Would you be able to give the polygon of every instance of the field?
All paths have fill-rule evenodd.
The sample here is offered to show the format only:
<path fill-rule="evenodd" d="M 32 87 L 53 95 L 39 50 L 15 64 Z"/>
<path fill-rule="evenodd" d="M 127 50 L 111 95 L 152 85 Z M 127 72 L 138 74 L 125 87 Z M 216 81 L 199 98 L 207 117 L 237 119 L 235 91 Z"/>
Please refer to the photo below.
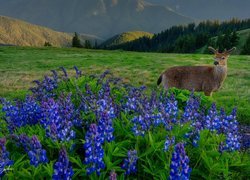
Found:
<path fill-rule="evenodd" d="M 0 47 L 0 96 L 2 97 L 13 98 L 23 96 L 32 85 L 32 81 L 36 79 L 40 79 L 46 74 L 50 74 L 52 69 L 57 69 L 62 66 L 68 70 L 73 72 L 73 66 L 75 65 L 82 70 L 84 74 L 99 74 L 108 69 L 116 76 L 121 77 L 126 82 L 130 82 L 135 85 L 145 85 L 151 88 L 156 88 L 156 82 L 159 75 L 166 68 L 177 65 L 186 65 L 213 64 L 212 55 L 194 54 L 174 54 L 152 53 L 144 53 L 117 51 L 90 50 L 66 48 L 39 48 L 17 47 Z M 225 108 L 228 112 L 232 110 L 233 107 L 238 107 L 238 119 L 241 123 L 250 124 L 250 65 L 250 56 L 240 56 L 234 55 L 229 58 L 228 67 L 228 76 L 221 90 L 213 94 L 212 99 L 214 101 L 220 106 Z"/>

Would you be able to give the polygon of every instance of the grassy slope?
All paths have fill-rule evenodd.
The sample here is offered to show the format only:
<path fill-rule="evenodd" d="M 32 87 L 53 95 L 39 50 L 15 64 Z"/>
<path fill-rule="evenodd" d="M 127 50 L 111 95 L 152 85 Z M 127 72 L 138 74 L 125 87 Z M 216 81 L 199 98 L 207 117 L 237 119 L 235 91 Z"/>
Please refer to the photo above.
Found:
<path fill-rule="evenodd" d="M 116 35 L 113 37 L 104 42 L 101 46 L 104 47 L 108 47 L 121 44 L 135 40 L 145 36 L 148 37 L 152 38 L 153 36 L 153 34 L 151 33 L 140 31 L 132 31 L 130 32 L 126 32 Z"/>
<path fill-rule="evenodd" d="M 46 41 L 50 42 L 53 46 L 57 46 L 60 47 L 64 46 L 68 46 L 71 44 L 72 36 L 66 33 L 58 32 L 51 29 L 36 25 L 28 23 L 24 21 L 19 20 L 3 16 L 0 16 L 0 44 L 9 44 L 23 46 L 43 46 L 45 42 Z"/>
<path fill-rule="evenodd" d="M 31 81 L 38 78 L 42 78 L 43 75 L 51 73 L 48 71 L 63 66 L 72 70 L 73 65 L 77 65 L 84 73 L 89 74 L 100 73 L 108 69 L 118 76 L 122 77 L 125 81 L 140 85 L 146 85 L 155 88 L 157 78 L 164 69 L 171 66 L 180 65 L 212 64 L 212 55 L 186 54 L 170 54 L 148 53 L 144 53 L 117 51 L 92 50 L 59 48 L 33 48 L 11 47 L 0 47 L 0 96 L 10 97 L 12 98 L 22 95 L 31 85 Z M 231 110 L 234 106 L 238 106 L 239 112 L 238 116 L 241 122 L 246 122 L 250 124 L 250 93 L 249 89 L 250 85 L 250 56 L 231 56 L 228 63 L 229 68 L 228 72 L 228 76 L 222 88 L 219 92 L 214 93 L 212 98 L 221 106 L 225 107 L 227 111 Z"/>

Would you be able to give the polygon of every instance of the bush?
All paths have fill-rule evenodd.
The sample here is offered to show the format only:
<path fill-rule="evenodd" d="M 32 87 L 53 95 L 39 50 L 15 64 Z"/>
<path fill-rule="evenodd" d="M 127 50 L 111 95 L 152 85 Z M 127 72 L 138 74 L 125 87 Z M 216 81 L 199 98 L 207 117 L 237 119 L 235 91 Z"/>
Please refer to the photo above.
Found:
<path fill-rule="evenodd" d="M 63 76 L 59 77 L 56 71 L 52 71 L 54 75 L 41 81 L 35 81 L 36 86 L 31 89 L 32 93 L 27 95 L 26 99 L 12 101 L 2 100 L 2 111 L 0 149 L 1 168 L 0 175 L 7 179 L 12 178 L 28 179 L 32 178 L 47 179 L 82 178 L 87 179 L 126 179 L 168 179 L 184 178 L 207 179 L 245 179 L 249 178 L 250 165 L 249 156 L 240 151 L 240 139 L 236 117 L 236 108 L 227 116 L 222 108 L 219 112 L 214 104 L 203 95 L 175 89 L 169 91 L 151 92 L 144 87 L 136 87 L 122 83 L 121 79 L 114 77 L 107 71 L 99 76 L 83 76 L 80 70 L 75 67 L 76 73 L 76 78 L 69 78 L 66 70 L 62 68 Z"/>

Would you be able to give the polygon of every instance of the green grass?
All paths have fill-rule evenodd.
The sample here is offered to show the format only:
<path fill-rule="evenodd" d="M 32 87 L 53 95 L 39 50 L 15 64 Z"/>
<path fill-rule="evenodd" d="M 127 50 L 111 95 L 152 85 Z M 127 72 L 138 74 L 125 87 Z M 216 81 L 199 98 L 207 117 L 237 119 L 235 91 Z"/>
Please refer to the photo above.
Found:
<path fill-rule="evenodd" d="M 0 47 L 0 95 L 9 98 L 14 98 L 22 96 L 27 92 L 28 88 L 32 86 L 32 81 L 36 79 L 40 79 L 46 74 L 51 74 L 50 70 L 63 66 L 73 72 L 73 66 L 75 65 L 82 69 L 84 74 L 90 74 L 101 73 L 108 69 L 112 71 L 117 76 L 122 77 L 125 82 L 130 82 L 136 85 L 146 85 L 152 88 L 156 88 L 156 82 L 159 75 L 167 68 L 171 66 L 184 65 L 213 64 L 212 55 L 194 54 L 171 54 L 149 53 L 143 53 L 118 51 L 91 50 L 67 48 L 44 48 L 10 47 Z M 220 106 L 224 107 L 228 113 L 234 106 L 238 106 L 238 118 L 240 122 L 250 124 L 250 56 L 242 56 L 234 55 L 229 57 L 228 68 L 228 76 L 223 85 L 222 89 L 218 92 L 213 93 L 212 99 Z"/>

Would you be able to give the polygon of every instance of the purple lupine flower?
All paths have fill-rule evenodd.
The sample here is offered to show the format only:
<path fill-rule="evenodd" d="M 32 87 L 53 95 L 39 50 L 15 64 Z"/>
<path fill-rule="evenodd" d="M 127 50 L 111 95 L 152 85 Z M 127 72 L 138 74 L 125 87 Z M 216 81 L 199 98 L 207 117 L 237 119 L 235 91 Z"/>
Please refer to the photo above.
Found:
<path fill-rule="evenodd" d="M 72 125 L 78 126 L 78 127 L 82 125 L 82 120 L 81 122 L 79 113 L 74 106 L 74 105 L 71 100 L 71 93 L 66 96 L 66 97 L 62 94 L 59 99 L 58 102 L 59 108 L 59 112 L 62 118 L 66 121 L 70 121 L 74 124 Z"/>
<path fill-rule="evenodd" d="M 99 175 L 100 175 L 100 171 L 105 168 L 105 165 L 103 160 L 104 156 L 104 151 L 102 147 L 102 142 L 101 135 L 98 131 L 98 128 L 96 124 L 91 124 L 85 136 L 85 142 L 84 146 L 85 152 L 85 161 L 84 161 L 88 166 L 86 170 L 88 175 L 93 174 L 91 173 L 95 172 Z"/>
<path fill-rule="evenodd" d="M 143 116 L 142 115 L 136 116 L 132 119 L 132 121 L 133 125 L 132 130 L 135 136 L 144 136 L 147 130 L 148 131 L 150 128 L 150 124 L 151 126 L 150 118 L 151 118 L 148 114 Z"/>
<path fill-rule="evenodd" d="M 187 106 L 186 104 L 185 109 L 181 119 L 182 124 L 183 123 L 192 121 L 193 122 L 199 120 L 200 116 L 199 110 L 200 104 L 199 98 L 195 97 L 193 93 L 190 96 L 188 101 L 187 102 Z"/>
<path fill-rule="evenodd" d="M 75 133 L 72 129 L 73 127 L 73 123 L 69 120 L 64 117 L 66 116 L 64 113 L 64 116 L 60 110 L 60 108 L 59 103 L 55 102 L 54 99 L 51 98 L 46 101 L 43 101 L 42 104 L 43 119 L 41 122 L 41 123 L 46 130 L 46 135 L 56 142 L 56 140 L 63 141 L 69 141 L 69 140 L 74 138 L 75 137 Z"/>
<path fill-rule="evenodd" d="M 128 151 L 128 155 L 127 153 L 128 158 L 124 159 L 122 166 L 122 169 L 126 170 L 125 171 L 125 175 L 128 175 L 133 174 L 137 172 L 137 168 L 136 167 L 138 158 L 137 153 L 137 151 L 135 150 L 132 150 Z"/>
<path fill-rule="evenodd" d="M 109 180 L 117 180 L 117 175 L 115 171 L 116 170 L 112 170 L 110 173 Z"/>
<path fill-rule="evenodd" d="M 96 112 L 96 117 L 98 121 L 98 131 L 102 134 L 101 136 L 103 141 L 106 141 L 111 142 L 114 138 L 113 134 L 114 130 L 113 126 L 112 125 L 112 120 L 116 117 L 114 105 L 113 101 L 111 97 L 110 90 L 110 86 L 108 82 L 104 83 L 101 90 L 99 93 L 99 98 L 96 103 L 97 107 Z"/>
<path fill-rule="evenodd" d="M 0 138 L 0 177 L 2 177 L 5 173 L 6 169 L 5 168 L 9 166 L 13 165 L 14 162 L 13 161 L 9 159 L 9 153 L 6 149 L 6 139 L 4 138 Z"/>
<path fill-rule="evenodd" d="M 161 103 L 160 101 L 158 105 L 159 113 L 161 113 L 162 114 L 158 117 L 162 118 L 161 122 L 162 122 L 167 130 L 171 130 L 172 128 L 172 124 L 177 122 L 178 110 L 178 103 L 174 96 L 172 94 L 170 98 L 164 98 L 160 97 Z"/>
<path fill-rule="evenodd" d="M 5 112 L 5 121 L 7 122 L 9 131 L 12 132 L 17 128 L 27 125 L 33 125 L 37 124 L 42 117 L 41 109 L 39 105 L 32 96 L 27 96 L 24 102 L 15 102 L 15 104 L 11 104 L 9 101 L 3 100 L 3 106 L 2 111 Z"/>
<path fill-rule="evenodd" d="M 63 72 L 65 80 L 66 79 L 68 79 L 68 75 L 66 69 L 64 67 L 60 67 L 60 68 Z"/>
<path fill-rule="evenodd" d="M 53 78 L 52 78 L 48 76 L 44 76 L 44 78 L 41 82 L 37 80 L 32 82 L 36 83 L 36 87 L 34 87 L 30 89 L 38 101 L 40 101 L 44 99 L 53 97 L 56 95 L 52 91 L 58 87 L 58 81 L 59 83 L 58 77 L 56 71 L 52 70 L 53 76 Z"/>
<path fill-rule="evenodd" d="M 36 167 L 40 164 L 43 163 L 47 163 L 48 161 L 46 153 L 46 150 L 42 149 L 42 146 L 37 136 L 33 136 L 30 138 L 26 135 L 24 134 L 22 134 L 16 137 L 15 136 L 13 137 L 16 142 L 17 140 L 17 145 L 23 147 L 25 151 L 28 155 L 30 159 L 30 164 Z"/>
<path fill-rule="evenodd" d="M 72 179 L 72 177 L 74 173 L 72 167 L 72 166 L 67 155 L 67 152 L 65 148 L 62 148 L 59 153 L 59 157 L 57 162 L 54 164 L 53 169 L 54 167 L 54 172 L 52 178 L 54 180 L 60 180 L 65 179 L 63 180 L 68 180 Z"/>
<path fill-rule="evenodd" d="M 166 138 L 166 140 L 164 144 L 164 150 L 163 148 L 164 152 L 168 151 L 170 146 L 174 145 L 175 142 L 175 138 L 174 135 L 171 139 L 168 135 Z"/>
<path fill-rule="evenodd" d="M 223 127 L 222 131 L 226 136 L 226 142 L 223 143 L 220 148 L 221 151 L 235 151 L 240 149 L 240 142 L 241 136 L 239 135 L 238 126 L 238 122 L 236 119 L 236 108 L 234 108 L 232 112 L 229 116 L 226 116 L 222 110 L 223 119 L 222 121 L 224 126 Z"/>
<path fill-rule="evenodd" d="M 42 149 L 42 146 L 40 142 L 36 136 L 33 136 L 30 140 L 30 152 L 29 150 L 28 155 L 30 159 L 30 164 L 35 166 L 36 167 L 41 163 L 47 163 L 48 161 L 46 153 L 46 150 Z"/>
<path fill-rule="evenodd" d="M 189 179 L 191 171 L 191 169 L 188 164 L 189 164 L 189 159 L 187 155 L 186 154 L 185 149 L 183 143 L 179 143 L 175 145 L 175 149 L 173 153 L 172 154 L 171 162 L 170 167 L 170 172 L 169 179 L 172 180 L 180 179 L 185 180 Z"/>
<path fill-rule="evenodd" d="M 82 72 L 76 67 L 78 66 L 74 66 L 74 68 L 76 72 L 76 78 L 77 80 L 80 76 L 81 78 Z"/>
<path fill-rule="evenodd" d="M 221 120 L 219 115 L 216 109 L 216 106 L 214 102 L 211 107 L 208 112 L 208 113 L 205 117 L 205 128 L 208 129 L 212 131 L 216 131 L 220 129 L 221 127 Z"/>

